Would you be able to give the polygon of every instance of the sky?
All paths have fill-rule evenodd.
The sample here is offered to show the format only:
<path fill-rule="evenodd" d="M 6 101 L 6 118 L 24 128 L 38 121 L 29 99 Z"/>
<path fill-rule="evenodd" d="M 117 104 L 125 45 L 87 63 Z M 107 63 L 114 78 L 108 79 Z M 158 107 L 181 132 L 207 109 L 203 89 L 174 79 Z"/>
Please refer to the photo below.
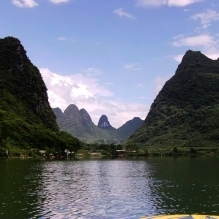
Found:
<path fill-rule="evenodd" d="M 173 76 L 185 52 L 190 49 L 201 52 L 210 58 L 215 59 L 219 58 L 219 0 L 213 0 L 5 0 L 0 2 L 0 38 L 11 36 L 18 38 L 24 47 L 30 60 L 40 71 L 47 87 L 49 100 L 51 107 L 58 107 L 64 111 L 69 104 L 75 104 L 80 109 L 85 108 L 96 125 L 102 114 L 107 116 L 112 126 L 117 128 L 135 117 L 145 119 L 152 103 L 167 80 Z"/>

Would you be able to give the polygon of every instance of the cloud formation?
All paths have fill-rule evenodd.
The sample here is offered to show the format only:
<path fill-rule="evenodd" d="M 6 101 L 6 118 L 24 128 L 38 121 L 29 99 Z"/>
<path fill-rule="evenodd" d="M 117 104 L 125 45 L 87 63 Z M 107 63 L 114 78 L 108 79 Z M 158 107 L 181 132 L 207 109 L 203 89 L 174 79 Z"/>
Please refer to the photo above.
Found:
<path fill-rule="evenodd" d="M 170 6 L 180 7 L 184 7 L 188 5 L 196 3 L 201 1 L 203 0 L 136 0 L 136 4 L 137 6 L 146 8 L 149 7 L 154 7 L 167 6 L 172 7 Z"/>
<path fill-rule="evenodd" d="M 70 0 L 48 0 L 54 4 L 66 3 L 70 2 Z"/>
<path fill-rule="evenodd" d="M 219 21 L 219 13 L 215 12 L 217 11 L 211 10 L 210 9 L 208 10 L 204 13 L 202 13 L 196 14 L 191 17 L 194 20 L 200 20 L 202 25 L 202 28 L 205 29 L 209 27 L 213 21 Z"/>
<path fill-rule="evenodd" d="M 39 5 L 38 4 L 36 1 L 32 0 L 12 0 L 12 3 L 18 7 L 23 8 L 27 7 L 32 8 Z"/>
<path fill-rule="evenodd" d="M 180 35 L 176 37 L 174 37 L 174 41 L 172 44 L 173 46 L 180 47 L 188 47 L 188 49 L 192 49 L 193 48 L 200 51 L 208 57 L 212 59 L 217 59 L 219 56 L 219 46 L 218 44 L 219 40 L 219 36 L 217 35 L 211 36 L 213 35 L 203 34 L 195 36 L 187 37 L 183 36 L 185 35 Z M 176 62 L 181 62 L 183 55 L 181 54 L 179 55 L 173 56 L 174 60 L 178 61 Z"/>
<path fill-rule="evenodd" d="M 12 3 L 18 7 L 23 8 L 32 8 L 39 5 L 35 0 L 12 0 Z M 71 1 L 72 0 L 49 0 L 51 3 L 56 4 L 67 3 Z"/>
<path fill-rule="evenodd" d="M 172 44 L 177 47 L 184 46 L 194 47 L 197 46 L 208 47 L 214 44 L 214 37 L 210 36 L 211 35 L 201 34 L 203 35 L 199 35 L 190 37 L 184 37 L 184 35 L 180 35 L 176 37 L 175 36 L 175 40 Z"/>
<path fill-rule="evenodd" d="M 115 10 L 114 9 L 114 13 L 118 15 L 120 17 L 125 17 L 133 20 L 134 19 L 136 18 L 132 15 L 126 12 L 125 12 L 123 8 L 119 8 Z"/>
<path fill-rule="evenodd" d="M 112 99 L 114 95 L 111 91 L 104 86 L 100 84 L 97 78 L 100 70 L 94 68 L 90 68 L 84 71 L 84 74 L 80 73 L 72 75 L 66 76 L 60 75 L 51 71 L 47 68 L 41 68 L 40 71 L 48 90 L 48 94 L 49 100 L 51 107 L 59 107 L 64 111 L 69 104 L 76 104 L 79 109 L 83 108 L 87 110 L 91 117 L 94 123 L 97 124 L 100 116 L 104 114 L 107 115 L 112 125 L 117 128 L 124 124 L 127 121 L 137 116 L 143 119 L 145 118 L 147 114 L 149 109 L 148 105 L 144 104 L 129 102 L 124 102 L 120 100 Z M 92 77 L 89 76 L 93 73 Z"/>

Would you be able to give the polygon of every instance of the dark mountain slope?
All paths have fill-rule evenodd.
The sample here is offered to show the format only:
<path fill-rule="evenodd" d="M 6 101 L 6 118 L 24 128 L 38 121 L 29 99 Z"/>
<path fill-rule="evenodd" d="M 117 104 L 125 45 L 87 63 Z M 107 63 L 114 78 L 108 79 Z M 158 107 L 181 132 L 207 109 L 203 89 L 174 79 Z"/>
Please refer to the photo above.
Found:
<path fill-rule="evenodd" d="M 47 89 L 39 71 L 36 66 L 33 65 L 27 56 L 25 51 L 19 40 L 13 37 L 7 37 L 0 40 L 0 121 L 0 143 L 1 151 L 9 150 L 10 154 L 18 155 L 21 153 L 21 149 L 30 150 L 30 148 L 45 149 L 46 147 L 56 149 L 62 149 L 73 143 L 79 146 L 79 141 L 68 134 L 69 133 L 60 132 L 55 119 L 55 116 L 48 101 Z"/>
<path fill-rule="evenodd" d="M 0 85 L 2 89 L 6 88 L 5 89 L 19 101 L 20 101 L 30 110 L 35 114 L 37 119 L 41 119 L 40 120 L 46 127 L 58 132 L 58 127 L 55 121 L 55 117 L 53 112 L 48 102 L 47 89 L 39 71 L 30 61 L 26 55 L 26 52 L 18 39 L 11 37 L 7 37 L 0 40 L 0 72 L 1 70 L 0 79 Z"/>
<path fill-rule="evenodd" d="M 126 143 L 126 145 L 137 145 L 142 149 L 163 147 L 167 148 L 180 147 L 215 147 L 219 146 L 219 64 L 219 60 L 211 60 L 199 52 L 187 51 L 183 58 L 181 63 L 178 67 L 174 76 L 169 80 L 166 83 L 154 101 L 148 114 L 143 124 L 129 139 Z"/>

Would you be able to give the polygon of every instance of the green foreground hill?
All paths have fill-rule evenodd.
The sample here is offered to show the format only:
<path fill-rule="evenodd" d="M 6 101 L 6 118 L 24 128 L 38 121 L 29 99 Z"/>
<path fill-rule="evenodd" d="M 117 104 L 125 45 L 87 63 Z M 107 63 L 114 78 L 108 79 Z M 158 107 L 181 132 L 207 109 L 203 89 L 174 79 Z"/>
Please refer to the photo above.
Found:
<path fill-rule="evenodd" d="M 212 60 L 203 55 L 202 53 L 189 50 L 184 56 L 181 63 L 178 67 L 174 76 L 166 82 L 164 86 L 155 99 L 147 116 L 143 124 L 126 142 L 126 147 L 129 148 L 137 147 L 143 150 L 151 149 L 156 150 L 160 149 L 187 148 L 205 149 L 206 148 L 219 148 L 219 60 Z"/>
<path fill-rule="evenodd" d="M 47 90 L 40 73 L 36 66 L 33 65 L 27 56 L 25 51 L 19 40 L 13 37 L 7 37 L 0 40 L 0 122 L 0 157 L 7 149 L 11 155 L 19 156 L 20 154 L 27 155 L 30 151 L 42 149 L 53 152 L 56 151 L 62 151 L 66 149 L 77 150 L 80 146 L 79 140 L 73 137 L 66 132 L 60 132 L 55 119 L 55 116 L 48 101 Z"/>

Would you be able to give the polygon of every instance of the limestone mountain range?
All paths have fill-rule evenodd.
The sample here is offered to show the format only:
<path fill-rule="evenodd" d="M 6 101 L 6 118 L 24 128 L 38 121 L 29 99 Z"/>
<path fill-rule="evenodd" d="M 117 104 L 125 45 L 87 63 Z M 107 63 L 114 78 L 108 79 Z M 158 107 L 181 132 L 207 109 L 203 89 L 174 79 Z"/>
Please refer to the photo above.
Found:
<path fill-rule="evenodd" d="M 79 110 L 77 106 L 73 104 L 71 104 L 65 109 L 63 113 L 60 108 L 52 108 L 56 116 L 56 120 L 58 125 L 60 129 L 68 132 L 82 141 L 89 143 L 121 143 L 130 137 L 143 122 L 140 118 L 136 117 L 129 121 L 124 124 L 124 125 L 117 129 L 112 127 L 106 115 L 102 115 L 100 118 L 97 126 L 93 123 L 91 117 L 85 109 L 81 109 Z"/>

